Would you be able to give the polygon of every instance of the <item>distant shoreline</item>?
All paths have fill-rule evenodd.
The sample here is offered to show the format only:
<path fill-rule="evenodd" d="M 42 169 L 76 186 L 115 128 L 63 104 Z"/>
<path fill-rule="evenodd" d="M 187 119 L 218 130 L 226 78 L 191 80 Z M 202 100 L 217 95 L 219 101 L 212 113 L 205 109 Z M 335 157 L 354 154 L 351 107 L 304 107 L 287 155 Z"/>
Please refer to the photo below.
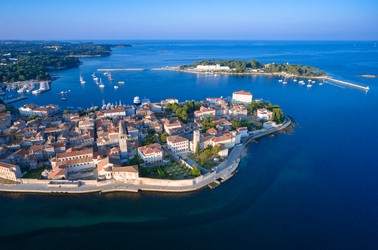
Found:
<path fill-rule="evenodd" d="M 240 76 L 271 76 L 278 77 L 293 78 L 297 78 L 323 80 L 327 80 L 338 83 L 338 84 L 347 86 L 359 89 L 366 91 L 370 90 L 369 86 L 364 86 L 357 84 L 339 80 L 333 78 L 327 75 L 323 76 L 303 76 L 290 74 L 283 72 L 268 72 L 270 73 L 262 72 L 247 72 L 239 73 L 235 72 L 215 71 L 206 71 L 198 70 L 190 69 L 192 70 L 184 69 L 179 69 L 179 66 L 175 66 L 171 67 L 153 68 L 150 70 L 162 70 L 186 73 L 206 75 L 211 75 L 215 76 L 219 75 Z M 376 76 L 369 75 L 369 78 L 373 78 Z"/>
<path fill-rule="evenodd" d="M 294 75 L 283 72 L 274 72 L 270 73 L 262 72 L 242 72 L 244 73 L 232 72 L 218 71 L 208 72 L 204 71 L 194 70 L 179 69 L 178 65 L 173 67 L 161 68 L 154 68 L 151 70 L 163 70 L 181 72 L 196 74 L 211 75 L 225 75 L 246 76 L 252 76 L 256 75 L 261 76 L 275 76 L 280 77 L 280 76 L 290 78 L 297 78 L 316 79 L 330 79 L 330 77 L 328 76 L 304 76 Z"/>

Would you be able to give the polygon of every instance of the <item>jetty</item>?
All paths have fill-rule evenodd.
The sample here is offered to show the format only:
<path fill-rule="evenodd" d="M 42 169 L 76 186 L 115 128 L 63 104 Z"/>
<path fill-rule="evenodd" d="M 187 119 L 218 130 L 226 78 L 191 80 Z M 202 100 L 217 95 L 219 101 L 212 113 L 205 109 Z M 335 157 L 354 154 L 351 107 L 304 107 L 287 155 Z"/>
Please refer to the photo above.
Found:
<path fill-rule="evenodd" d="M 3 99 L 4 104 L 8 104 L 20 101 L 28 98 L 24 96 L 20 96 L 18 97 L 11 98 L 5 99 Z"/>
<path fill-rule="evenodd" d="M 108 68 L 110 69 L 103 68 L 105 69 L 101 68 L 96 70 L 100 72 L 113 71 L 143 71 L 146 69 L 142 68 Z"/>
<path fill-rule="evenodd" d="M 362 86 L 357 84 L 351 83 L 344 81 L 339 80 L 331 78 L 327 78 L 328 81 L 330 81 L 340 84 L 355 88 L 364 90 L 365 91 L 369 91 L 369 86 Z"/>

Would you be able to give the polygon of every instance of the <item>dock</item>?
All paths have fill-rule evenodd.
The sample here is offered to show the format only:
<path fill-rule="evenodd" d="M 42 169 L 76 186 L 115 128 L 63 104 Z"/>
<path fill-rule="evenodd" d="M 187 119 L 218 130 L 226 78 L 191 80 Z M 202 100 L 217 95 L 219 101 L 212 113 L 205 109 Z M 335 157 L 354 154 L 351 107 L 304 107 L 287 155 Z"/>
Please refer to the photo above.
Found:
<path fill-rule="evenodd" d="M 339 80 L 331 78 L 327 78 L 328 81 L 332 81 L 337 83 L 340 84 L 355 88 L 360 89 L 365 91 L 369 91 L 369 86 L 363 86 L 356 84 L 351 83 L 344 81 Z"/>
<path fill-rule="evenodd" d="M 24 96 L 20 96 L 18 97 L 6 99 L 3 99 L 4 104 L 8 104 L 20 101 L 28 98 Z"/>

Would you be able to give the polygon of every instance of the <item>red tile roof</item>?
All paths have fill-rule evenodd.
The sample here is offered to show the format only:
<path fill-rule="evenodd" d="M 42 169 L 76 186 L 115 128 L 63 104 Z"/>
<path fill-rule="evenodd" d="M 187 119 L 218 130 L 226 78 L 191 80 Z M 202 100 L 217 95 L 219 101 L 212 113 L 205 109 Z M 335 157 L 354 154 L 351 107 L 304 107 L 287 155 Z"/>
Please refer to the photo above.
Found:
<path fill-rule="evenodd" d="M 244 90 L 240 90 L 242 91 L 233 92 L 233 94 L 244 95 L 252 96 L 253 95 L 249 92 Z"/>

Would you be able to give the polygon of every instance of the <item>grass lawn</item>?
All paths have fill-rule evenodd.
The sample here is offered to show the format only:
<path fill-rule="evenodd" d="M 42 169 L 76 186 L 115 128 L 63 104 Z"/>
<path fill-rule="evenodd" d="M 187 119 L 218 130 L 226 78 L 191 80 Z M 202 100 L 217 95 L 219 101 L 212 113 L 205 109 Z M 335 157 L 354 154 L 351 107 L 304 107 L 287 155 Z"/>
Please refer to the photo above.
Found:
<path fill-rule="evenodd" d="M 46 167 L 43 167 L 35 169 L 28 171 L 28 173 L 24 176 L 23 177 L 23 178 L 38 179 L 41 177 L 41 173 L 46 169 Z"/>
<path fill-rule="evenodd" d="M 225 160 L 220 159 L 222 158 L 220 157 L 215 154 L 214 154 L 212 155 L 211 155 L 207 158 L 204 160 L 204 164 L 201 166 L 204 168 L 210 170 L 215 167 L 217 166 Z M 197 158 L 195 154 L 188 154 L 187 157 L 192 160 L 196 162 L 197 164 L 201 165 L 200 162 L 196 161 L 196 157 Z M 213 158 L 217 158 L 221 160 L 217 162 L 213 160 L 215 159 Z"/>
<path fill-rule="evenodd" d="M 184 167 L 177 163 L 171 163 L 163 166 L 147 167 L 143 168 L 141 176 L 144 177 L 153 178 L 170 179 L 174 180 L 191 179 L 195 177 L 191 175 L 191 169 Z M 157 169 L 160 169 L 160 173 L 159 175 L 159 170 Z"/>

